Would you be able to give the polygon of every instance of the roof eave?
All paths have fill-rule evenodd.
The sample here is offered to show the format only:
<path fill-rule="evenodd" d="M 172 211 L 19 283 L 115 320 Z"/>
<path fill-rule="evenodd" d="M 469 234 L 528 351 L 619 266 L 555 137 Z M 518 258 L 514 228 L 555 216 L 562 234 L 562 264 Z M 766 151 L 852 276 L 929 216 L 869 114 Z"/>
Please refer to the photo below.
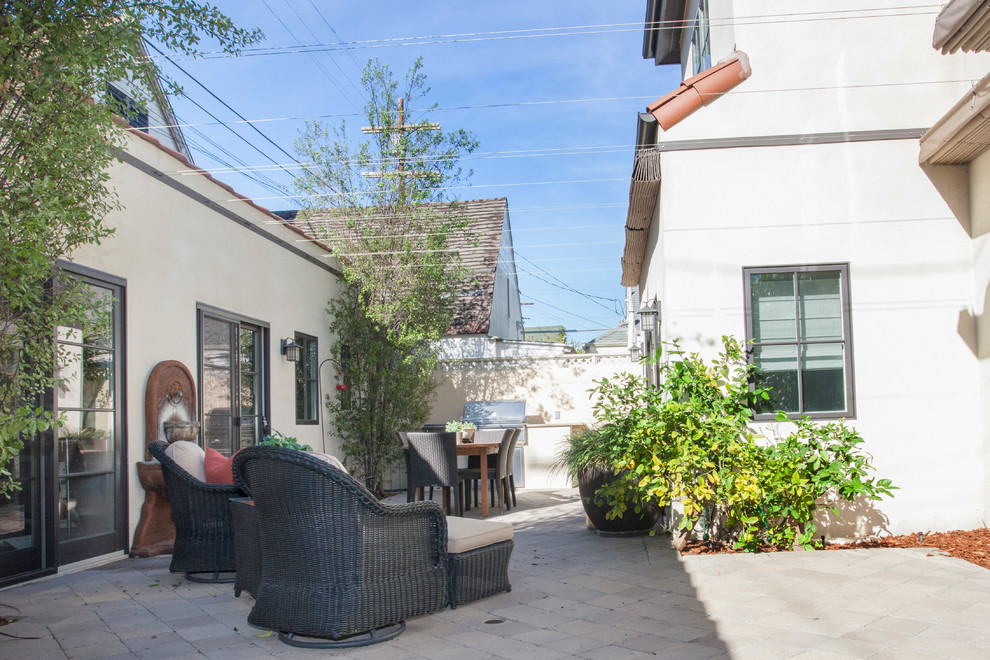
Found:
<path fill-rule="evenodd" d="M 968 163 L 987 151 L 990 146 L 990 74 L 987 74 L 920 138 L 919 163 L 931 165 L 951 165 Z"/>

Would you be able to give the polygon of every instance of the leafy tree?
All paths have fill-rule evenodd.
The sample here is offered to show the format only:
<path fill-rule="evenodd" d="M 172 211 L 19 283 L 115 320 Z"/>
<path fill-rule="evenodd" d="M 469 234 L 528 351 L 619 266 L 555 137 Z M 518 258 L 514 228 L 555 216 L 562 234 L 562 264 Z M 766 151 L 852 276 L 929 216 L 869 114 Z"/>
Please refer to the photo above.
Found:
<path fill-rule="evenodd" d="M 261 34 L 240 29 L 214 7 L 191 0 L 4 0 L 0 12 L 0 277 L 0 466 L 0 495 L 14 487 L 9 478 L 10 459 L 19 452 L 25 439 L 59 422 L 40 406 L 40 396 L 57 384 L 52 373 L 69 358 L 57 354 L 53 339 L 56 325 L 78 327 L 85 321 L 88 302 L 82 289 L 58 274 L 57 259 L 71 256 L 77 247 L 99 242 L 113 232 L 103 223 L 107 213 L 119 207 L 106 172 L 117 150 L 125 145 L 125 128 L 102 97 L 110 82 L 149 90 L 158 70 L 144 55 L 140 44 L 144 34 L 177 52 L 193 53 L 202 33 L 230 52 L 255 41 Z"/>
<path fill-rule="evenodd" d="M 367 139 L 351 141 L 345 122 L 334 128 L 311 122 L 296 141 L 296 149 L 308 166 L 296 184 L 308 204 L 302 215 L 310 230 L 332 247 L 349 287 L 330 303 L 331 329 L 337 339 L 331 350 L 347 389 L 340 389 L 327 402 L 351 465 L 372 488 L 377 488 L 400 454 L 394 432 L 421 425 L 429 413 L 428 401 L 435 389 L 436 342 L 451 325 L 458 291 L 466 276 L 457 254 L 448 247 L 448 238 L 468 223 L 446 189 L 471 176 L 459 166 L 459 156 L 477 148 L 477 140 L 465 129 L 447 132 L 424 118 L 437 104 L 416 112 L 415 122 L 406 117 L 405 105 L 414 106 L 429 93 L 421 59 L 417 59 L 400 83 L 388 66 L 375 59 L 365 65 L 361 79 L 366 95 Z"/>

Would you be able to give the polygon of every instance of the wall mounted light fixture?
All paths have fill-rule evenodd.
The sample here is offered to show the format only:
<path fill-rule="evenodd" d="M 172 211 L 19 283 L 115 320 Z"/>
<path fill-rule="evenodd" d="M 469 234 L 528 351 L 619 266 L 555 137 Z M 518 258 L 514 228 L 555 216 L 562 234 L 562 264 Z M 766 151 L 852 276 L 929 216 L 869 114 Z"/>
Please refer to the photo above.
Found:
<path fill-rule="evenodd" d="M 286 360 L 290 362 L 297 362 L 300 360 L 302 347 L 295 342 L 293 338 L 286 338 L 281 340 L 281 354 L 284 355 Z"/>

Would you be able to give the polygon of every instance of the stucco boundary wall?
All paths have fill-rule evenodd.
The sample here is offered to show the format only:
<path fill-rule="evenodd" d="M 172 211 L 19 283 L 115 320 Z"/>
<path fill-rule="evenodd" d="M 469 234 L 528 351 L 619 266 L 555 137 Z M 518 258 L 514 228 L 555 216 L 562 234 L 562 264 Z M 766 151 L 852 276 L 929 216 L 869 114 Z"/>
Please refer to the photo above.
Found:
<path fill-rule="evenodd" d="M 642 367 L 625 355 L 586 354 L 501 358 L 446 360 L 438 364 L 437 375 L 441 383 L 432 404 L 432 411 L 428 424 L 440 424 L 461 418 L 465 401 L 526 400 L 526 433 L 522 456 L 525 486 L 529 488 L 555 488 L 569 485 L 563 475 L 548 472 L 561 443 L 565 441 L 573 427 L 593 424 L 593 401 L 590 391 L 596 386 L 594 381 L 624 373 L 642 374 Z"/>

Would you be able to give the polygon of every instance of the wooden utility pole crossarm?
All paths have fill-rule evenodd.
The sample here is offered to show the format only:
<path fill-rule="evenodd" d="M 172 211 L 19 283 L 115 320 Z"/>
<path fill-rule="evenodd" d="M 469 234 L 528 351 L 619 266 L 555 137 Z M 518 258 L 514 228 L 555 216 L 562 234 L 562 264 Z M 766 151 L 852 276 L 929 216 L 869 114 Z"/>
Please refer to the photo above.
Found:
<path fill-rule="evenodd" d="M 440 130 L 440 125 L 432 122 L 423 122 L 416 124 L 405 124 L 404 109 L 404 99 L 400 98 L 398 102 L 398 124 L 393 127 L 377 126 L 363 127 L 362 132 L 366 134 L 376 134 L 390 131 L 397 131 L 400 135 L 405 132 L 409 132 L 421 130 Z M 403 152 L 398 158 L 397 168 L 395 172 L 372 171 L 368 172 L 362 172 L 362 176 L 369 178 L 382 178 L 387 176 L 408 177 L 417 177 L 428 176 L 431 172 L 408 172 L 404 170 L 405 154 L 403 148 Z"/>

